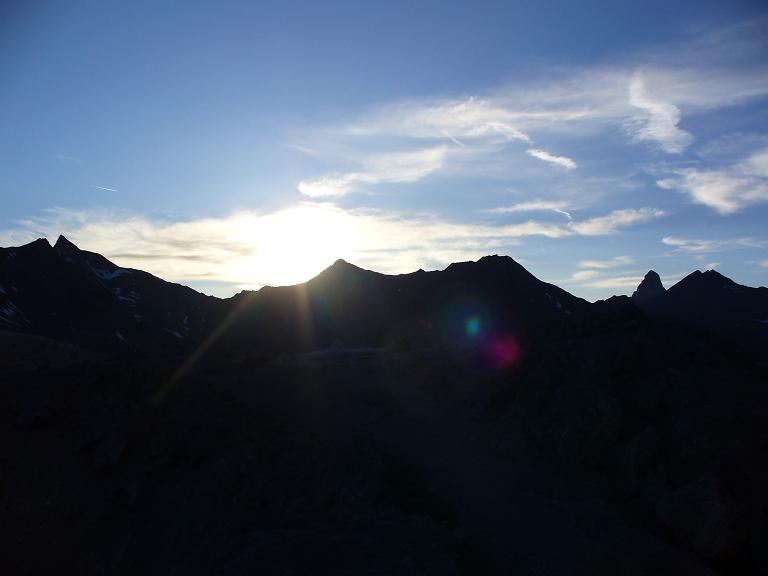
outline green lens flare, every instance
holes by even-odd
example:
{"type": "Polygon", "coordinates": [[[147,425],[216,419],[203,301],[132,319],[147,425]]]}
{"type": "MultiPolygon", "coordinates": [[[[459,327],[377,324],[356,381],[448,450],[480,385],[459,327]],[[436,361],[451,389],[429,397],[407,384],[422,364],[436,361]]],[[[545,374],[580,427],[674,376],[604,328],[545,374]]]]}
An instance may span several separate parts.
{"type": "Polygon", "coordinates": [[[467,320],[465,328],[467,335],[471,337],[475,337],[479,334],[481,329],[481,324],[479,316],[472,316],[467,320]]]}

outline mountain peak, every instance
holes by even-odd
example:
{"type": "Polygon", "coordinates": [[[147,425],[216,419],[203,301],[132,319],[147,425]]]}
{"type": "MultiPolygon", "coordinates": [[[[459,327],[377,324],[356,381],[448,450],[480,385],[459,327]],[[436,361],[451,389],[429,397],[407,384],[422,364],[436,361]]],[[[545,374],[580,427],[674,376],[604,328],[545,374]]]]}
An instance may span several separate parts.
{"type": "Polygon", "coordinates": [[[731,288],[739,286],[736,282],[714,270],[709,270],[702,272],[699,270],[695,270],[672,287],[676,292],[693,290],[698,293],[707,292],[716,292],[723,288],[731,288]]]}
{"type": "Polygon", "coordinates": [[[344,279],[352,277],[358,277],[362,275],[378,275],[378,273],[361,268],[342,259],[337,259],[334,263],[326,268],[310,281],[321,280],[326,281],[330,279],[344,279]]]}
{"type": "Polygon", "coordinates": [[[490,255],[479,258],[477,261],[470,261],[451,263],[444,271],[461,275],[468,274],[472,275],[479,274],[487,277],[502,278],[514,278],[518,281],[528,281],[532,279],[538,281],[527,269],[508,255],[490,255]]]}
{"type": "Polygon", "coordinates": [[[454,262],[447,266],[446,270],[457,270],[470,269],[476,266],[480,265],[484,267],[502,267],[517,264],[515,260],[509,256],[505,255],[486,255],[475,261],[473,260],[454,262]]]}
{"type": "Polygon", "coordinates": [[[81,249],[63,235],[60,234],[53,248],[58,255],[70,263],[78,263],[91,270],[95,270],[97,274],[111,273],[119,267],[105,257],[100,254],[81,249]]]}
{"type": "Polygon", "coordinates": [[[724,281],[726,283],[732,283],[734,281],[713,269],[710,269],[703,272],[702,275],[705,278],[712,280],[724,281]]]}
{"type": "Polygon", "coordinates": [[[699,290],[706,289],[715,289],[723,287],[729,287],[738,285],[733,280],[714,270],[708,270],[703,272],[696,270],[684,278],[675,285],[675,289],[695,287],[699,290]]]}
{"type": "Polygon", "coordinates": [[[665,289],[658,274],[653,270],[649,270],[644,277],[642,281],[638,286],[637,290],[633,293],[632,298],[637,304],[645,302],[665,292],[665,289]]]}
{"type": "Polygon", "coordinates": [[[332,265],[326,268],[324,272],[329,272],[340,273],[358,271],[364,271],[364,269],[350,263],[345,260],[340,258],[335,261],[332,265]]]}
{"type": "Polygon", "coordinates": [[[41,250],[50,250],[51,246],[47,238],[39,238],[31,242],[15,249],[24,252],[37,252],[41,250]]]}
{"type": "Polygon", "coordinates": [[[72,250],[79,251],[79,248],[75,244],[70,241],[63,235],[59,235],[59,236],[54,246],[57,250],[72,250]]]}
{"type": "Polygon", "coordinates": [[[487,255],[480,258],[478,262],[493,263],[510,263],[515,262],[514,259],[507,255],[501,255],[496,254],[492,255],[487,255]]]}

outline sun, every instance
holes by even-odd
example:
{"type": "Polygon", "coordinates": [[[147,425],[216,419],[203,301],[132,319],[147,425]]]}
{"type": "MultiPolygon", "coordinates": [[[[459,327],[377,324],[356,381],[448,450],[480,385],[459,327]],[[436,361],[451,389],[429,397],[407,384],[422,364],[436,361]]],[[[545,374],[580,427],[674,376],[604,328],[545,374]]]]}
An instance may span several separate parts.
{"type": "Polygon", "coordinates": [[[331,206],[319,204],[306,204],[283,210],[259,219],[258,229],[248,231],[248,243],[255,248],[253,255],[237,260],[233,265],[232,275],[242,280],[244,287],[256,288],[265,285],[290,285],[304,282],[312,278],[339,258],[349,259],[356,252],[360,237],[359,224],[348,213],[331,206]]]}

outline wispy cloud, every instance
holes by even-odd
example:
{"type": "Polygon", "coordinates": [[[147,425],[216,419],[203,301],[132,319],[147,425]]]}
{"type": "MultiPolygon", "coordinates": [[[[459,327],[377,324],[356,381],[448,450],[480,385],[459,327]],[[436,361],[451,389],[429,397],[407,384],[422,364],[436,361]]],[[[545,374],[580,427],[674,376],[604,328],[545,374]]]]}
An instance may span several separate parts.
{"type": "Polygon", "coordinates": [[[309,147],[294,143],[284,143],[283,146],[287,148],[292,149],[307,155],[308,156],[319,156],[318,150],[309,147]]]}
{"type": "Polygon", "coordinates": [[[657,185],[664,189],[679,190],[687,194],[694,202],[708,206],[723,215],[732,214],[752,205],[768,202],[768,148],[755,153],[740,163],[717,170],[707,170],[692,168],[675,171],[675,177],[658,180],[657,185]]]}
{"type": "Polygon", "coordinates": [[[501,214],[527,212],[544,211],[553,211],[565,215],[569,220],[573,218],[566,208],[569,208],[569,204],[561,201],[555,201],[535,200],[531,201],[523,202],[508,206],[503,206],[484,210],[484,212],[492,214],[501,214]]]}
{"type": "Polygon", "coordinates": [[[604,289],[622,289],[620,290],[635,289],[642,281],[644,276],[637,274],[639,275],[621,276],[615,277],[607,276],[587,282],[583,285],[591,288],[604,289]]]}
{"type": "Polygon", "coordinates": [[[374,136],[404,136],[421,140],[433,140],[446,138],[459,140],[464,144],[469,141],[490,138],[500,141],[517,141],[531,143],[531,137],[515,125],[518,115],[514,110],[510,110],[495,98],[471,96],[466,98],[452,99],[433,99],[389,104],[374,110],[371,114],[348,123],[340,129],[344,134],[357,137],[374,136]]]}
{"type": "Polygon", "coordinates": [[[608,260],[584,260],[577,263],[577,267],[582,268],[590,268],[602,270],[614,268],[627,265],[634,263],[634,259],[628,256],[618,256],[608,260]]]}
{"type": "Polygon", "coordinates": [[[616,277],[616,269],[625,267],[632,264],[636,261],[631,257],[623,255],[604,260],[585,260],[579,261],[576,265],[577,270],[572,273],[569,280],[575,285],[601,289],[636,287],[638,283],[633,283],[637,276],[627,276],[626,274],[616,277]],[[614,274],[612,277],[610,273],[614,274]]]}
{"type": "Polygon", "coordinates": [[[362,170],[338,175],[326,176],[313,180],[306,180],[299,183],[298,188],[303,195],[310,197],[338,197],[346,195],[358,184],[400,183],[417,181],[436,171],[444,165],[448,150],[444,145],[419,150],[372,155],[363,161],[364,165],[362,170]]]}
{"type": "MultiPolygon", "coordinates": [[[[502,167],[528,156],[567,170],[570,176],[577,165],[575,159],[551,152],[547,143],[555,139],[610,136],[622,129],[628,134],[627,145],[650,144],[669,154],[680,154],[693,142],[693,136],[680,126],[685,117],[768,96],[768,76],[758,67],[733,66],[732,44],[744,41],[729,34],[714,42],[696,44],[700,53],[707,53],[707,61],[692,57],[691,45],[680,45],[666,53],[640,55],[623,64],[553,71],[546,81],[525,82],[470,96],[419,99],[381,104],[334,125],[301,131],[303,140],[293,147],[311,150],[313,155],[328,162],[328,170],[302,180],[299,190],[307,196],[342,196],[362,186],[394,182],[413,182],[437,172],[473,170],[482,160],[502,167]],[[382,171],[369,165],[378,157],[419,156],[425,150],[442,150],[439,162],[428,162],[429,169],[405,170],[408,176],[400,178],[392,167],[382,171]],[[357,168],[340,170],[334,166],[351,164],[357,168]]],[[[760,30],[750,30],[752,44],[761,45],[760,30]]]]}
{"type": "Polygon", "coordinates": [[[576,162],[570,158],[563,156],[554,155],[544,150],[535,148],[530,148],[525,151],[528,155],[546,162],[555,164],[569,170],[576,168],[577,166],[576,162]]]}
{"type": "Polygon", "coordinates": [[[578,270],[571,275],[571,279],[575,281],[584,281],[593,278],[602,274],[599,270],[578,270]]]}
{"type": "Polygon", "coordinates": [[[92,185],[92,188],[101,190],[105,191],[114,192],[119,192],[119,190],[113,188],[95,185],[92,185]]]}
{"type": "Polygon", "coordinates": [[[622,209],[613,211],[606,215],[593,218],[579,222],[573,221],[569,223],[569,227],[579,234],[590,236],[604,235],[613,233],[620,229],[628,227],[662,217],[666,214],[663,210],[647,207],[636,209],[622,209]]]}
{"type": "Polygon", "coordinates": [[[696,239],[668,236],[661,239],[665,245],[674,247],[678,251],[688,253],[706,253],[748,248],[760,248],[768,246],[768,241],[756,238],[747,237],[739,238],[715,239],[696,239]]]}
{"type": "MultiPolygon", "coordinates": [[[[480,92],[458,95],[437,95],[376,104],[331,124],[299,129],[292,147],[305,151],[327,165],[301,177],[298,190],[307,197],[341,197],[357,191],[371,192],[381,185],[416,181],[436,175],[467,176],[490,182],[505,178],[537,183],[536,179],[547,178],[548,190],[570,188],[585,196],[585,180],[594,176],[595,164],[557,153],[560,142],[603,138],[614,146],[617,134],[626,134],[625,143],[630,149],[642,143],[674,156],[682,153],[693,143],[693,135],[683,127],[687,118],[731,106],[748,103],[768,95],[768,77],[759,57],[768,48],[763,21],[639,53],[611,63],[586,67],[553,69],[533,80],[524,80],[480,92]],[[548,165],[550,170],[535,166],[536,159],[548,165]],[[384,167],[375,165],[381,160],[393,160],[384,167]]],[[[697,182],[685,182],[686,174],[675,174],[680,185],[701,190],[697,182]]],[[[720,209],[731,210],[731,204],[720,202],[720,209]]],[[[594,148],[587,146],[584,155],[594,148]]]]}
{"type": "Polygon", "coordinates": [[[66,163],[83,164],[83,160],[80,158],[69,154],[63,153],[57,153],[53,155],[55,159],[66,163]]]}
{"type": "Polygon", "coordinates": [[[681,153],[693,140],[691,134],[678,127],[681,117],[680,109],[674,105],[651,95],[646,86],[642,73],[637,73],[632,79],[629,86],[629,101],[631,105],[642,110],[641,114],[631,117],[626,121],[626,126],[632,134],[632,141],[637,142],[651,141],[658,144],[666,153],[681,153]]]}
{"type": "Polygon", "coordinates": [[[302,181],[298,184],[299,191],[304,195],[310,198],[331,198],[344,196],[350,192],[352,185],[356,182],[360,181],[360,173],[350,173],[333,176],[326,176],[314,180],[302,181]]]}

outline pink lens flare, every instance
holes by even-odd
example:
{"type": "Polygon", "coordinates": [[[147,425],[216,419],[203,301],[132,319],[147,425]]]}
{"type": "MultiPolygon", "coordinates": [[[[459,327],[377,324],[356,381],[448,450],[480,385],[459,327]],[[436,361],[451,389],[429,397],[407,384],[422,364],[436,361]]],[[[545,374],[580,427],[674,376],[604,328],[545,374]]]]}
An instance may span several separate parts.
{"type": "Polygon", "coordinates": [[[488,355],[493,366],[497,368],[507,368],[513,366],[518,360],[521,353],[521,349],[517,340],[514,336],[505,334],[506,335],[498,335],[492,338],[488,345],[488,355]]]}

